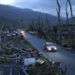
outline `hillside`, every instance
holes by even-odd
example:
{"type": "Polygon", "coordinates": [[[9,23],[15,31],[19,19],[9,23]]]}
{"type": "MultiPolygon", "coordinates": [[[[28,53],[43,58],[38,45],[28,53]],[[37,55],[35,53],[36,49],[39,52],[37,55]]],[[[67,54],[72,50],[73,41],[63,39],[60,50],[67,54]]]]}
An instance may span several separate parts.
{"type": "Polygon", "coordinates": [[[43,24],[47,24],[46,23],[48,20],[48,24],[51,25],[55,25],[57,22],[57,17],[53,16],[49,14],[37,12],[30,9],[22,9],[15,7],[3,5],[0,5],[0,23],[3,24],[1,23],[9,24],[10,26],[10,23],[13,25],[17,24],[19,26],[23,25],[21,26],[31,25],[33,21],[34,22],[39,23],[40,21],[41,20],[43,24]]]}

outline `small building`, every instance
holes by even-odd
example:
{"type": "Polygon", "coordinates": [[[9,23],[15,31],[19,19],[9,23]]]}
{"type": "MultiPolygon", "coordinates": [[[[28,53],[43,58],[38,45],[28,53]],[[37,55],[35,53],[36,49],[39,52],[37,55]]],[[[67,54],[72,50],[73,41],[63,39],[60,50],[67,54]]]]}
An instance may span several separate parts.
{"type": "Polygon", "coordinates": [[[32,65],[36,63],[36,59],[34,58],[25,58],[24,61],[24,65],[28,66],[31,65],[32,65]]]}

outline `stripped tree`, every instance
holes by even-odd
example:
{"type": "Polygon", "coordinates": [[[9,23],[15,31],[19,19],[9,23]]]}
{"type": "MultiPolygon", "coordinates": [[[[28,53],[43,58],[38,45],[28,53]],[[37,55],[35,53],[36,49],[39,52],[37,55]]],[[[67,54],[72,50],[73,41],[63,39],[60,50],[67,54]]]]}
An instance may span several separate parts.
{"type": "MultiPolygon", "coordinates": [[[[56,37],[57,39],[55,39],[57,41],[58,40],[58,42],[60,44],[62,43],[62,37],[61,34],[59,34],[59,33],[61,33],[61,29],[59,29],[59,27],[61,28],[61,25],[62,25],[62,21],[61,21],[61,5],[60,2],[61,0],[56,0],[57,3],[57,8],[56,7],[57,15],[58,15],[58,24],[59,26],[58,27],[57,33],[58,33],[57,35],[54,36],[58,36],[56,37]],[[59,35],[58,34],[59,34],[59,35]],[[59,39],[59,40],[58,39],[59,39]]],[[[54,28],[54,31],[56,31],[56,28],[54,28]]]]}
{"type": "Polygon", "coordinates": [[[68,4],[66,0],[66,6],[65,4],[66,10],[65,8],[66,12],[66,24],[69,24],[69,17],[68,8],[68,4]]]}
{"type": "Polygon", "coordinates": [[[67,0],[68,5],[69,4],[71,15],[72,18],[73,16],[73,12],[72,7],[71,0],[67,0]]]}
{"type": "Polygon", "coordinates": [[[61,8],[59,0],[55,0],[57,1],[57,5],[58,7],[56,9],[58,17],[58,22],[60,26],[61,22],[61,8]]]}

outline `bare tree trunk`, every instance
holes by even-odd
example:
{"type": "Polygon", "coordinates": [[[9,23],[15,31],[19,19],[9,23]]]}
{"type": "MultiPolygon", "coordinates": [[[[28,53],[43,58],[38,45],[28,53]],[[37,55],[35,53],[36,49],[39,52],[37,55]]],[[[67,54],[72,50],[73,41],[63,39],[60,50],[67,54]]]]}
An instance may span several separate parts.
{"type": "Polygon", "coordinates": [[[69,17],[68,8],[68,4],[66,0],[66,6],[65,4],[66,8],[65,11],[66,9],[66,24],[69,24],[69,17]]]}
{"type": "Polygon", "coordinates": [[[73,17],[73,12],[72,7],[71,0],[67,0],[68,3],[70,7],[71,17],[73,17]]]}
{"type": "Polygon", "coordinates": [[[56,11],[57,9],[58,20],[60,26],[61,23],[61,7],[59,1],[60,0],[57,0],[58,9],[57,7],[56,11]]]}
{"type": "MultiPolygon", "coordinates": [[[[57,1],[57,6],[58,6],[56,10],[57,11],[58,19],[58,25],[60,26],[62,24],[61,21],[61,6],[59,0],[55,0],[57,1]]],[[[57,34],[57,39],[59,39],[60,42],[59,42],[61,45],[61,41],[60,40],[62,40],[61,34],[59,34],[58,36],[57,34]]],[[[57,33],[61,33],[61,31],[59,30],[57,30],[57,33]]]]}

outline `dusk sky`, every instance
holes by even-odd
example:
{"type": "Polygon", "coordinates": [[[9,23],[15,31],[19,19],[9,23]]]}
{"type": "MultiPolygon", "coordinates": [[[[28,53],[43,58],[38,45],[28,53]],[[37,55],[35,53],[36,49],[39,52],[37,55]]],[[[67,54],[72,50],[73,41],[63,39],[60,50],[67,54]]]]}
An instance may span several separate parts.
{"type": "MultiPolygon", "coordinates": [[[[32,9],[38,11],[49,13],[49,14],[56,15],[56,9],[57,7],[56,0],[0,0],[0,4],[11,5],[22,8],[27,8],[32,9]]],[[[65,10],[64,5],[65,7],[65,1],[67,0],[60,0],[61,2],[62,9],[61,13],[64,17],[65,15],[65,10]]],[[[75,0],[71,0],[73,9],[73,14],[75,14],[75,0]]]]}

